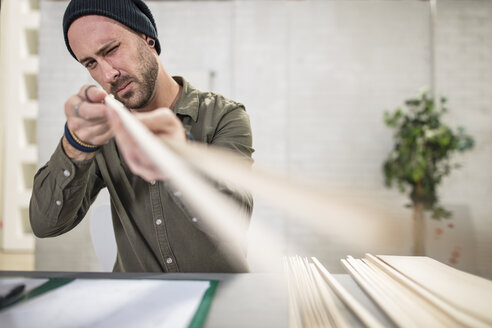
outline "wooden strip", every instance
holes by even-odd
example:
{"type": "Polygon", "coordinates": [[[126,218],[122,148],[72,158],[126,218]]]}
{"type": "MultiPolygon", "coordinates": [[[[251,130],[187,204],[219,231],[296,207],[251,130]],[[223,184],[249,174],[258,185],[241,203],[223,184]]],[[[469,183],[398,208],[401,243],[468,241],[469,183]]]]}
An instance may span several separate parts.
{"type": "Polygon", "coordinates": [[[325,314],[321,306],[320,305],[320,301],[318,295],[318,291],[316,290],[310,273],[304,262],[304,258],[300,258],[300,264],[299,269],[303,272],[304,280],[305,278],[303,287],[308,297],[308,305],[313,314],[313,318],[315,319],[315,326],[321,326],[330,324],[330,320],[325,314]]]}
{"type": "Polygon", "coordinates": [[[345,321],[338,308],[334,296],[330,291],[328,287],[324,281],[320,280],[319,273],[311,269],[312,264],[310,263],[307,265],[309,266],[313,281],[312,287],[316,292],[318,304],[317,305],[322,313],[326,323],[325,326],[336,327],[347,327],[345,321]]]}
{"type": "Polygon", "coordinates": [[[389,265],[378,258],[370,254],[366,254],[366,258],[374,264],[383,270],[395,280],[400,283],[412,292],[416,294],[427,302],[426,306],[433,307],[435,310],[443,313],[454,321],[454,322],[449,325],[465,327],[488,327],[488,325],[476,318],[471,316],[441,299],[413,281],[389,265]]]}
{"type": "Polygon", "coordinates": [[[379,322],[372,314],[368,311],[349,293],[343,287],[328,271],[318,260],[318,259],[312,256],[312,260],[320,273],[332,289],[338,296],[347,306],[367,327],[372,328],[381,328],[383,327],[379,322]]]}
{"type": "Polygon", "coordinates": [[[389,306],[393,308],[397,308],[402,317],[406,318],[405,320],[407,324],[411,323],[415,324],[414,319],[412,315],[407,312],[406,306],[412,306],[406,303],[404,307],[399,304],[399,295],[395,295],[391,288],[383,278],[378,276],[371,270],[367,266],[362,260],[358,259],[348,259],[349,263],[356,268],[358,272],[364,276],[370,283],[371,288],[378,291],[382,298],[382,301],[385,302],[387,307],[389,306]]]}
{"type": "Polygon", "coordinates": [[[415,325],[410,323],[414,322],[393,302],[376,286],[374,286],[374,282],[369,279],[360,272],[360,267],[351,256],[346,259],[342,259],[341,262],[345,269],[350,273],[353,278],[371,298],[387,315],[397,326],[404,327],[418,327],[415,325]]]}
{"type": "MultiPolygon", "coordinates": [[[[374,205],[369,196],[365,194],[364,199],[351,197],[354,193],[340,190],[334,190],[322,189],[299,180],[266,169],[257,164],[251,169],[248,162],[230,151],[199,143],[189,143],[185,147],[170,140],[166,140],[167,145],[185,159],[193,166],[220,181],[225,181],[241,187],[254,193],[255,197],[261,197],[270,204],[304,219],[303,223],[310,225],[313,229],[324,231],[335,231],[342,235],[354,235],[354,226],[361,226],[380,219],[380,212],[374,205]],[[342,221],[332,219],[344,217],[342,221]]],[[[359,238],[351,239],[351,243],[358,243],[360,238],[361,244],[373,241],[379,241],[394,232],[383,227],[381,229],[371,230],[371,234],[365,234],[359,238]]]]}
{"type": "Polygon", "coordinates": [[[348,328],[349,326],[347,319],[343,316],[339,308],[343,304],[337,305],[336,300],[337,300],[336,296],[329,287],[321,275],[314,263],[310,263],[309,266],[313,275],[314,281],[317,283],[312,287],[317,289],[320,299],[323,303],[327,313],[330,317],[335,327],[348,328]]]}
{"type": "Polygon", "coordinates": [[[288,299],[289,307],[289,327],[294,328],[301,328],[303,327],[301,318],[299,312],[300,305],[298,303],[298,298],[296,292],[296,286],[295,288],[296,282],[294,276],[293,278],[292,270],[290,266],[289,261],[285,256],[283,259],[283,265],[287,283],[289,300],[288,299]]]}
{"type": "Polygon", "coordinates": [[[478,319],[492,327],[492,281],[463,272],[446,265],[427,257],[387,256],[378,255],[379,258],[404,275],[450,305],[457,308],[473,317],[478,319]]]}
{"type": "Polygon", "coordinates": [[[304,296],[304,306],[306,321],[309,322],[309,327],[317,327],[322,325],[322,320],[319,315],[319,311],[316,310],[313,294],[313,290],[310,286],[309,277],[303,265],[302,260],[298,255],[293,259],[295,263],[295,268],[298,272],[298,278],[300,283],[301,291],[304,296]]]}
{"type": "Polygon", "coordinates": [[[368,262],[365,258],[362,261],[373,276],[377,277],[388,293],[392,295],[395,303],[405,311],[408,316],[412,318],[416,325],[422,327],[444,327],[442,328],[456,327],[456,322],[452,320],[447,316],[440,312],[436,312],[433,307],[429,306],[427,302],[417,295],[411,292],[410,291],[372,263],[368,262]]]}
{"type": "Polygon", "coordinates": [[[292,258],[288,258],[290,271],[291,271],[293,279],[292,280],[294,289],[294,293],[298,306],[297,311],[298,311],[302,326],[312,326],[312,316],[306,315],[307,312],[306,307],[306,296],[303,291],[302,282],[299,271],[298,271],[296,262],[295,258],[290,257],[292,258]]]}

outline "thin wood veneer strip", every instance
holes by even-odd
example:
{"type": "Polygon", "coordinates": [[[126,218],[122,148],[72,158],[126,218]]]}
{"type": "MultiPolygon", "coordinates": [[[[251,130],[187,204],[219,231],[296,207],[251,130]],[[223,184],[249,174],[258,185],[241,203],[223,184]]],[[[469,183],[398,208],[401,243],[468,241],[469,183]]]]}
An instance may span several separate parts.
{"type": "Polygon", "coordinates": [[[336,294],[347,306],[367,327],[372,328],[381,328],[383,327],[375,317],[368,311],[349,293],[343,287],[328,271],[319,261],[316,257],[311,257],[312,260],[320,273],[328,284],[336,294]]]}
{"type": "Polygon", "coordinates": [[[492,327],[492,281],[458,270],[432,259],[428,257],[389,256],[379,255],[377,257],[408,278],[438,298],[473,318],[477,319],[492,327]]]}
{"type": "Polygon", "coordinates": [[[417,327],[417,325],[411,324],[414,320],[410,317],[389,298],[387,294],[382,291],[380,286],[375,285],[374,281],[367,276],[361,268],[360,264],[353,258],[349,256],[347,259],[341,259],[342,264],[352,277],[366,293],[386,314],[398,327],[417,327]]]}
{"type": "Polygon", "coordinates": [[[404,275],[404,274],[398,271],[377,257],[370,254],[366,254],[366,258],[372,263],[378,267],[404,286],[409,290],[417,295],[427,302],[427,306],[431,307],[449,317],[453,322],[448,324],[449,326],[458,327],[490,327],[482,321],[466,313],[443,300],[404,275]]]}
{"type": "Polygon", "coordinates": [[[330,320],[333,324],[334,327],[341,328],[348,328],[349,326],[346,318],[342,314],[337,303],[337,296],[332,291],[329,286],[323,278],[314,263],[308,263],[309,267],[313,275],[315,282],[316,283],[312,286],[317,289],[317,291],[319,298],[322,303],[322,307],[326,309],[325,313],[329,316],[330,320]]]}
{"type": "Polygon", "coordinates": [[[299,302],[298,297],[297,285],[298,283],[293,274],[289,258],[285,257],[283,259],[284,269],[286,277],[288,289],[289,301],[289,328],[302,328],[303,324],[301,316],[299,312],[300,306],[299,302]]]}
{"type": "Polygon", "coordinates": [[[297,318],[294,323],[296,326],[303,327],[334,327],[334,326],[325,310],[322,306],[319,298],[318,291],[311,278],[309,269],[304,260],[299,257],[289,257],[287,260],[287,269],[289,284],[292,288],[292,293],[288,294],[294,299],[290,301],[294,307],[289,310],[293,312],[292,317],[297,318]]]}
{"type": "Polygon", "coordinates": [[[418,326],[425,327],[442,327],[444,328],[459,327],[455,321],[444,313],[440,311],[436,311],[434,307],[430,305],[427,301],[411,291],[374,264],[365,259],[361,260],[372,273],[380,279],[380,283],[394,296],[394,302],[408,314],[418,326]]]}

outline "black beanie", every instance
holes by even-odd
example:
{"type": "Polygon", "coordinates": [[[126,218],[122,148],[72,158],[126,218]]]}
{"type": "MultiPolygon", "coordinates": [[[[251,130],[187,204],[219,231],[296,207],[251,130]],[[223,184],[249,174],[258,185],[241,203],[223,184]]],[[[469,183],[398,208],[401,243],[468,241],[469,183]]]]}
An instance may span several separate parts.
{"type": "Polygon", "coordinates": [[[160,44],[157,38],[157,29],[154,19],[150,10],[144,2],[140,0],[72,0],[67,7],[63,19],[63,27],[65,42],[69,51],[75,59],[77,59],[70,46],[67,34],[69,28],[73,21],[80,17],[88,15],[99,15],[108,17],[117,21],[137,32],[142,33],[149,37],[155,39],[155,49],[159,55],[161,51],[160,44]]]}

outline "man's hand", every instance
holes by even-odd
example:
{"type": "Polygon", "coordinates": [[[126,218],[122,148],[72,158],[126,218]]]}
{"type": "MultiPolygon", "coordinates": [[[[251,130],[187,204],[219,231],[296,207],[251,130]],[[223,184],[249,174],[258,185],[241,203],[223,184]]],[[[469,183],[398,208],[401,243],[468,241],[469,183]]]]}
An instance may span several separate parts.
{"type": "MultiPolygon", "coordinates": [[[[65,113],[67,120],[67,126],[74,135],[84,143],[96,146],[105,145],[113,136],[106,115],[108,108],[103,102],[107,92],[94,86],[88,85],[84,85],[77,94],[69,98],[65,104],[65,113]]],[[[86,160],[95,156],[95,153],[86,153],[78,150],[71,145],[64,136],[62,140],[63,148],[68,157],[77,161],[86,160]]]]}
{"type": "MultiPolygon", "coordinates": [[[[136,141],[125,127],[116,112],[112,109],[108,107],[107,115],[112,133],[124,158],[130,169],[134,174],[138,175],[147,181],[161,180],[165,179],[159,171],[154,165],[150,159],[138,145],[136,141]]],[[[186,142],[186,137],[185,130],[181,122],[173,112],[167,108],[160,108],[149,112],[134,113],[135,117],[147,127],[152,132],[156,135],[163,138],[169,138],[179,142],[186,142]]]]}

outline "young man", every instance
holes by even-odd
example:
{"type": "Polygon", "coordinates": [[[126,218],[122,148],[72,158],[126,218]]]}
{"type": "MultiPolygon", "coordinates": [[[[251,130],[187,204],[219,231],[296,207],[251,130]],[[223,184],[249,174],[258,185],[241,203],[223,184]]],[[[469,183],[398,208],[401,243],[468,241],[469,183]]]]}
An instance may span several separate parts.
{"type": "MultiPolygon", "coordinates": [[[[232,258],[225,255],[245,241],[238,241],[237,245],[225,244],[208,234],[197,214],[189,211],[180,200],[179,190],[175,190],[164,180],[155,180],[160,176],[122,144],[115,143],[120,130],[111,128],[109,119],[115,115],[102,101],[107,94],[111,93],[137,116],[153,132],[184,143],[189,134],[194,140],[230,149],[250,158],[253,151],[249,119],[243,105],[216,94],[200,92],[181,77],[170,77],[159,58],[161,48],[152,14],[142,0],[72,0],[65,11],[63,26],[66,45],[72,56],[84,66],[101,87],[85,85],[65,102],[66,126],[64,136],[48,163],[36,173],[30,207],[30,219],[33,232],[39,237],[50,237],[62,234],[72,229],[81,221],[100,190],[105,187],[109,189],[114,229],[118,250],[114,271],[143,272],[155,271],[174,272],[243,272],[248,270],[244,255],[232,258]]],[[[249,194],[217,186],[220,190],[237,200],[250,215],[252,208],[252,199],[249,194]]]]}

